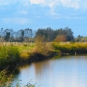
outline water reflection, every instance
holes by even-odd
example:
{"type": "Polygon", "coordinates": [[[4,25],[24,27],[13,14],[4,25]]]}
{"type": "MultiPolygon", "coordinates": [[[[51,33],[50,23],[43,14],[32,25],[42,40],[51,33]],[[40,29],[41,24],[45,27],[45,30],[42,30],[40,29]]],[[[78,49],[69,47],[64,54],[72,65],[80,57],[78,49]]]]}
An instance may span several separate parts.
{"type": "Polygon", "coordinates": [[[30,80],[31,78],[34,82],[32,83],[36,83],[37,81],[36,87],[39,85],[41,86],[39,87],[87,87],[87,56],[65,56],[67,57],[63,57],[58,59],[52,59],[40,62],[30,64],[32,65],[24,66],[19,68],[20,72],[17,76],[15,80],[16,82],[19,79],[21,79],[24,84],[27,84],[30,80]]]}
{"type": "Polygon", "coordinates": [[[33,64],[33,68],[34,66],[36,76],[39,76],[40,74],[44,74],[44,72],[48,71],[48,70],[50,67],[50,60],[46,60],[48,61],[38,62],[33,64]]]}

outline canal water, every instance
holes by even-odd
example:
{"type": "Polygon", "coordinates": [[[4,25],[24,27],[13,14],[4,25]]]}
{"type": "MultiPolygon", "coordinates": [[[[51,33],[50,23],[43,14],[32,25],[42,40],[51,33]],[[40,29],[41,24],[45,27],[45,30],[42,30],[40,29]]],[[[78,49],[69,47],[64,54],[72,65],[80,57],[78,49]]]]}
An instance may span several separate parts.
{"type": "Polygon", "coordinates": [[[22,84],[21,85],[21,87],[25,84],[30,83],[35,84],[35,87],[87,87],[87,56],[64,56],[62,57],[54,58],[47,60],[34,63],[32,63],[32,64],[19,67],[19,72],[16,76],[15,74],[15,78],[13,80],[13,84],[18,83],[22,84]]]}

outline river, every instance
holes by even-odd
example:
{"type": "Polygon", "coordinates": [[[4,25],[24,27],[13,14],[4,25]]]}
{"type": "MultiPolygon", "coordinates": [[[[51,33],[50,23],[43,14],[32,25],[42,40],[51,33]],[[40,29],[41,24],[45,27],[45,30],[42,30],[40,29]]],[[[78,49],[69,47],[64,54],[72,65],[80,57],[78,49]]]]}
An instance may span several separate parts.
{"type": "Polygon", "coordinates": [[[36,85],[34,86],[37,87],[87,87],[87,56],[83,55],[84,56],[79,55],[81,56],[65,56],[58,58],[54,58],[47,60],[34,63],[32,63],[32,64],[19,67],[19,73],[16,75],[15,76],[13,83],[14,84],[20,80],[21,80],[20,82],[21,86],[28,83],[29,82],[36,85]]]}

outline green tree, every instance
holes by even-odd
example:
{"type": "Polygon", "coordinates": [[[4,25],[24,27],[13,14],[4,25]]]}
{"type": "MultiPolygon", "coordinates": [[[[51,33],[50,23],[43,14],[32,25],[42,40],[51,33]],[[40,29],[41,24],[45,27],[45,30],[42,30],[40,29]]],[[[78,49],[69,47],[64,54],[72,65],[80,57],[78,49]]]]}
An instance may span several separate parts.
{"type": "Polygon", "coordinates": [[[73,33],[71,29],[67,27],[65,27],[64,30],[66,33],[67,42],[68,41],[74,41],[74,38],[73,33]]]}

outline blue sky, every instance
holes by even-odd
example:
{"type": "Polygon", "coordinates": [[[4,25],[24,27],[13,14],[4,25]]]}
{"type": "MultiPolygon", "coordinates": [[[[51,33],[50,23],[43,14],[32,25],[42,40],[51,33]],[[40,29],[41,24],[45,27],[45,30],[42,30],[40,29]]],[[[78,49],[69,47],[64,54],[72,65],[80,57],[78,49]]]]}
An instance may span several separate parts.
{"type": "Polygon", "coordinates": [[[68,27],[71,28],[74,33],[74,36],[80,35],[85,36],[87,36],[87,21],[86,23],[87,17],[87,0],[0,0],[0,28],[5,28],[3,29],[10,28],[11,28],[15,30],[16,31],[20,29],[30,28],[34,30],[38,30],[36,29],[41,28],[51,27],[52,29],[56,29],[68,27]]]}

